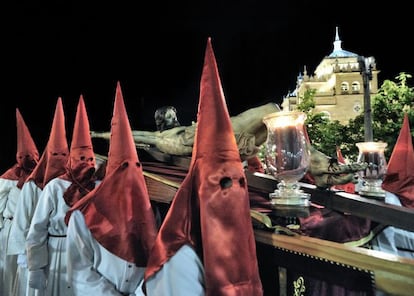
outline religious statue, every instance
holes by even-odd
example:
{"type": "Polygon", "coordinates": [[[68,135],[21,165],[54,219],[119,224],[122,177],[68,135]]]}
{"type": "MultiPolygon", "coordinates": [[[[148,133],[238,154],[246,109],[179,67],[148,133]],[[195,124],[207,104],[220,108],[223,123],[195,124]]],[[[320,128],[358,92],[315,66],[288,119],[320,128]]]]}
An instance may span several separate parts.
{"type": "MultiPolygon", "coordinates": [[[[257,155],[261,145],[266,141],[267,135],[267,129],[263,121],[263,117],[271,113],[282,111],[276,103],[268,103],[263,105],[249,109],[231,118],[232,125],[242,161],[246,160],[257,155]]],[[[133,130],[132,132],[137,148],[146,148],[150,147],[154,148],[163,154],[180,157],[190,158],[194,142],[196,123],[188,126],[177,126],[161,130],[153,131],[145,131],[133,130]]],[[[332,158],[315,149],[311,145],[311,163],[309,169],[309,174],[313,177],[315,185],[321,188],[325,188],[335,185],[345,184],[351,182],[357,182],[356,173],[364,168],[364,164],[354,164],[346,165],[340,164],[332,158]]],[[[110,132],[103,132],[91,131],[91,138],[101,138],[109,141],[110,136],[110,132]]]]}

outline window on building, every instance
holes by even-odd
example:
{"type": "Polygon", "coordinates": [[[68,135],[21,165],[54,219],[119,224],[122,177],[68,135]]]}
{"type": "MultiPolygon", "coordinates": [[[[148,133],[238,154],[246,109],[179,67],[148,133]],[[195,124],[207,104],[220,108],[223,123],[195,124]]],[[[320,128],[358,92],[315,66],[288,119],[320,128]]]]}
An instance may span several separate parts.
{"type": "Polygon", "coordinates": [[[342,82],[341,85],[341,92],[343,93],[347,93],[349,90],[349,86],[348,82],[342,82]]]}
{"type": "Polygon", "coordinates": [[[352,84],[352,92],[355,93],[359,93],[360,89],[360,83],[356,81],[355,80],[352,84]]]}

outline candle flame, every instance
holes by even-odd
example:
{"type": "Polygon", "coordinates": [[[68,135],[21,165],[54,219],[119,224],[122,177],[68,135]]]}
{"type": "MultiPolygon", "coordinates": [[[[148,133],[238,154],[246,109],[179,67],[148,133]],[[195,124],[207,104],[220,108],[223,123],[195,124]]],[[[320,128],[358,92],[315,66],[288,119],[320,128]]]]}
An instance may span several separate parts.
{"type": "Polygon", "coordinates": [[[264,116],[264,121],[267,121],[269,126],[273,128],[295,127],[299,125],[303,125],[307,115],[301,112],[281,111],[283,112],[279,112],[271,114],[265,117],[264,116]]]}

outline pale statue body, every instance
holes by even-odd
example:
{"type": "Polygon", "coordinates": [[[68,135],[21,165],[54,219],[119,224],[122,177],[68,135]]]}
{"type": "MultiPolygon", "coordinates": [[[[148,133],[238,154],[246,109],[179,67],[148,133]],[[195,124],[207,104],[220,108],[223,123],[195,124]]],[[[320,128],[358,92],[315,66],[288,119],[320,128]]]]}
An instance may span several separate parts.
{"type": "MultiPolygon", "coordinates": [[[[267,129],[262,119],[266,115],[271,113],[280,111],[279,105],[272,103],[268,103],[257,107],[249,109],[231,118],[233,128],[242,161],[248,159],[256,155],[261,145],[266,141],[267,135],[267,129]]],[[[189,126],[178,126],[162,131],[142,131],[134,130],[132,131],[135,142],[138,148],[153,147],[157,148],[161,152],[169,155],[180,156],[191,156],[194,140],[196,125],[195,123],[189,126]]],[[[357,181],[355,173],[364,168],[362,164],[343,165],[333,162],[331,158],[311,147],[311,164],[308,172],[315,178],[315,184],[319,187],[328,187],[332,185],[344,184],[357,181]]],[[[110,132],[99,132],[91,131],[92,138],[101,138],[109,140],[110,136],[110,132]]]]}

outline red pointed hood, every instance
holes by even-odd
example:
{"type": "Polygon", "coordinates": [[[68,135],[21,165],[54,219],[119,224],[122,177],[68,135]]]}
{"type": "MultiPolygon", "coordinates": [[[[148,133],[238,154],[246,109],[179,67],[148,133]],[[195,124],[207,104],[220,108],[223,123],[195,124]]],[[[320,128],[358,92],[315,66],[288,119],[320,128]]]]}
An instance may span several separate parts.
{"type": "Polygon", "coordinates": [[[247,160],[247,170],[253,173],[257,172],[261,173],[265,173],[264,166],[263,168],[263,164],[260,159],[257,155],[255,155],[247,160]]]}
{"type": "MultiPolygon", "coordinates": [[[[336,189],[343,190],[348,193],[355,193],[355,184],[354,184],[351,182],[349,182],[349,183],[337,185],[331,186],[336,189]]],[[[337,146],[336,149],[336,154],[338,163],[342,165],[345,165],[346,163],[345,159],[342,154],[340,147],[337,146]]]]}
{"type": "Polygon", "coordinates": [[[83,96],[81,95],[78,102],[77,110],[74,125],[71,144],[70,149],[70,154],[79,153],[84,150],[89,152],[91,150],[93,154],[92,142],[90,134],[90,127],[87,113],[83,96]]]}
{"type": "Polygon", "coordinates": [[[106,169],[106,175],[111,174],[116,169],[125,161],[130,161],[133,163],[139,163],[138,156],[136,152],[136,148],[124,103],[123,97],[120,85],[118,81],[116,88],[115,101],[113,115],[111,125],[112,124],[110,145],[106,169]]]}
{"type": "Polygon", "coordinates": [[[83,97],[84,96],[80,95],[77,107],[72,136],[72,140],[70,149],[69,158],[66,167],[66,173],[60,176],[60,178],[70,181],[71,185],[68,187],[63,196],[67,205],[70,207],[95,187],[95,181],[96,179],[94,175],[96,162],[91,139],[89,122],[83,97]]]}
{"type": "Polygon", "coordinates": [[[394,193],[400,198],[402,205],[410,208],[414,208],[414,152],[412,138],[410,131],[409,121],[407,112],[405,113],[401,130],[398,137],[389,161],[388,163],[386,176],[383,182],[382,186],[384,190],[394,193]]]}
{"type": "Polygon", "coordinates": [[[16,116],[17,138],[17,146],[16,159],[17,163],[11,168],[4,173],[1,177],[7,179],[14,180],[18,180],[17,187],[22,188],[23,184],[27,179],[37,164],[39,160],[39,153],[37,148],[33,140],[30,132],[18,108],[16,108],[16,116]]]}
{"type": "Polygon", "coordinates": [[[247,183],[226,104],[210,39],[207,43],[204,65],[200,86],[200,95],[197,119],[197,125],[191,163],[188,173],[176,194],[160,230],[145,273],[145,280],[154,275],[162,266],[184,244],[192,245],[204,264],[205,272],[205,284],[206,295],[263,295],[258,269],[254,236],[250,214],[249,197],[247,183]]]}
{"type": "Polygon", "coordinates": [[[336,156],[339,164],[346,164],[345,158],[343,157],[340,147],[337,146],[336,149],[336,156]]]}
{"type": "Polygon", "coordinates": [[[113,116],[111,123],[111,135],[106,174],[101,184],[72,207],[65,218],[67,222],[72,211],[78,209],[83,213],[86,223],[95,239],[110,252],[123,259],[142,267],[146,267],[148,256],[156,237],[157,229],[155,220],[141,165],[139,161],[123,99],[119,82],[117,83],[116,93],[113,116]]]}
{"type": "Polygon", "coordinates": [[[240,154],[236,142],[230,118],[224,96],[216,62],[210,39],[208,39],[207,48],[205,54],[204,68],[200,84],[200,98],[198,110],[197,133],[203,136],[198,136],[195,141],[193,151],[195,155],[194,159],[207,157],[213,161],[217,161],[217,154],[224,153],[235,156],[240,154]],[[204,118],[207,120],[199,121],[204,118]]]}
{"type": "Polygon", "coordinates": [[[48,141],[46,146],[37,166],[29,177],[29,179],[33,179],[39,188],[43,189],[46,184],[52,179],[65,173],[65,169],[69,154],[69,150],[66,136],[65,119],[62,101],[62,97],[59,97],[56,105],[52,124],[48,141]]]}
{"type": "MultiPolygon", "coordinates": [[[[39,159],[39,153],[34,141],[28,128],[18,108],[16,108],[17,133],[17,155],[19,158],[19,155],[24,157],[26,155],[31,155],[33,159],[37,162],[39,159]]],[[[16,160],[19,162],[19,159],[16,160]]]]}

